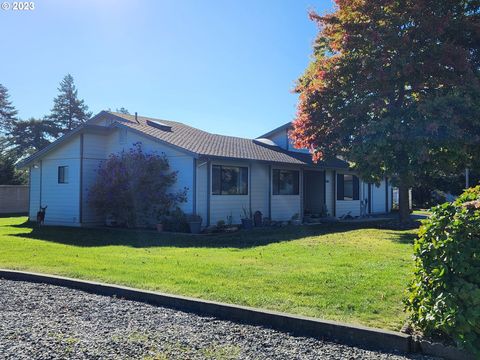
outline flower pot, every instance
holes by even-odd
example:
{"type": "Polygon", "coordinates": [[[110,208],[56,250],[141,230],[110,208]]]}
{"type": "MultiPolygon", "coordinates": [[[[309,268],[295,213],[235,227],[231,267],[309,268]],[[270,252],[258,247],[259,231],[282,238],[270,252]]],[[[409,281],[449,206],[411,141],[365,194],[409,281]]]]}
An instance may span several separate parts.
{"type": "Polygon", "coordinates": [[[252,219],[244,218],[245,219],[241,219],[243,228],[247,230],[249,230],[253,229],[253,221],[252,219]]]}
{"type": "Polygon", "coordinates": [[[158,232],[163,232],[163,225],[162,223],[158,223],[157,225],[156,223],[156,228],[158,232]]]}
{"type": "Polygon", "coordinates": [[[190,221],[192,222],[188,222],[190,230],[191,233],[195,234],[199,234],[201,231],[201,221],[190,221]]]}

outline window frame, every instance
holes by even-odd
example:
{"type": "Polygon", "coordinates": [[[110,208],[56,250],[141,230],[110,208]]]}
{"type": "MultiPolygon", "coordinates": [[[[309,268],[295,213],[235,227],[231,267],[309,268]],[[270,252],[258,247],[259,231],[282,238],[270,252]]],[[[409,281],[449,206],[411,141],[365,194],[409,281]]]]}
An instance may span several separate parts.
{"type": "Polygon", "coordinates": [[[275,196],[299,196],[300,194],[300,170],[275,168],[276,169],[272,169],[272,179],[271,177],[272,185],[271,183],[272,191],[272,195],[275,196]],[[280,177],[281,179],[280,173],[283,172],[296,173],[297,177],[297,186],[295,190],[293,193],[285,194],[280,193],[280,177]],[[278,185],[277,183],[275,187],[275,172],[278,171],[278,185]],[[274,190],[278,188],[277,192],[274,190]]]}
{"type": "Polygon", "coordinates": [[[60,184],[68,184],[69,182],[69,166],[67,165],[61,165],[63,166],[58,166],[57,175],[57,183],[60,184]]]}
{"type": "Polygon", "coordinates": [[[211,178],[210,191],[212,196],[248,196],[250,189],[250,166],[239,165],[219,164],[212,164],[210,170],[211,174],[211,178]],[[239,170],[238,174],[242,178],[242,168],[246,173],[246,180],[245,193],[223,193],[222,182],[222,168],[238,168],[239,170]],[[220,168],[220,176],[219,183],[220,189],[219,193],[214,192],[214,168],[216,167],[220,168]]]}
{"type": "Polygon", "coordinates": [[[336,189],[335,193],[336,197],[336,201],[360,201],[360,179],[357,175],[351,174],[347,174],[337,173],[336,184],[336,189]],[[352,176],[352,197],[345,198],[345,184],[344,180],[345,176],[352,176]],[[338,178],[341,177],[341,180],[338,178]]]}

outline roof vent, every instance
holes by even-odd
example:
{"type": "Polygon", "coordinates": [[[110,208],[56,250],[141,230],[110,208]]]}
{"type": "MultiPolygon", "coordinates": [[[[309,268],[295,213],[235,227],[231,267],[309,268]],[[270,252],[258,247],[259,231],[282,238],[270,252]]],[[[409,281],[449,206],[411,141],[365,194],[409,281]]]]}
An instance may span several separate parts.
{"type": "Polygon", "coordinates": [[[145,122],[150,126],[157,128],[164,131],[171,131],[171,126],[165,124],[159,121],[149,119],[145,122]]]}
{"type": "Polygon", "coordinates": [[[258,138],[253,140],[254,143],[261,145],[273,147],[278,147],[278,145],[276,143],[269,139],[265,138],[258,138]]]}

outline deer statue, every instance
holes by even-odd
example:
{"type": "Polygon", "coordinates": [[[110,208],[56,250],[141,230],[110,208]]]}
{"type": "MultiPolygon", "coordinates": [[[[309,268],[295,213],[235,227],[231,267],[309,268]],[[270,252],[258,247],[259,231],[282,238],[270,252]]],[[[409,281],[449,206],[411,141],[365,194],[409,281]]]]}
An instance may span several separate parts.
{"type": "Polygon", "coordinates": [[[37,213],[37,224],[39,225],[43,225],[44,223],[45,217],[45,213],[48,206],[43,207],[41,206],[40,205],[40,209],[37,213]]]}

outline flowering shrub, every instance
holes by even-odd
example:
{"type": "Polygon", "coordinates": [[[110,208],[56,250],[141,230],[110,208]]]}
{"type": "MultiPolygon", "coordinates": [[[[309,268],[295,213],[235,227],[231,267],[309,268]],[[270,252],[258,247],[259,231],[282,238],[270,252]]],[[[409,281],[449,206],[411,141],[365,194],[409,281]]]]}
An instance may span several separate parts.
{"type": "Polygon", "coordinates": [[[423,225],[420,230],[419,237],[414,246],[415,262],[415,269],[414,278],[408,287],[408,297],[405,301],[413,324],[427,335],[435,335],[446,336],[455,341],[458,345],[480,355],[480,186],[466,190],[454,203],[446,203],[433,208],[433,214],[423,225]]]}
{"type": "Polygon", "coordinates": [[[171,211],[176,211],[178,204],[186,201],[187,187],[182,191],[174,192],[170,191],[177,179],[177,172],[171,171],[166,157],[158,154],[148,154],[142,151],[141,143],[136,143],[130,151],[124,151],[119,154],[111,154],[107,160],[101,163],[98,169],[96,180],[89,192],[89,202],[100,216],[106,218],[111,215],[119,225],[130,227],[147,226],[156,223],[161,216],[168,215],[171,211]]]}

